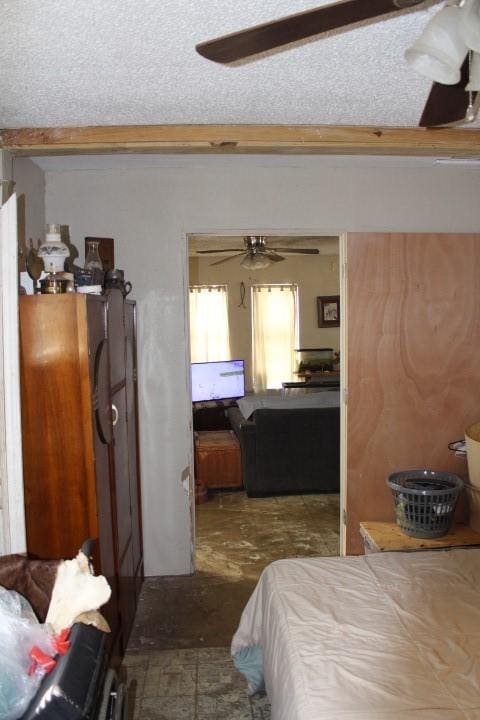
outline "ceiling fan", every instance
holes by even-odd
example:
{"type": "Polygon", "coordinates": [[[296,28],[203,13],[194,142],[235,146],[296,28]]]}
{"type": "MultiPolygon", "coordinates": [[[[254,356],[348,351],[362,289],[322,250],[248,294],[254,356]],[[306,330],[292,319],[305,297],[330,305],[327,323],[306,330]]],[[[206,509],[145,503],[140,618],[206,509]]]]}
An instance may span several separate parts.
{"type": "Polygon", "coordinates": [[[272,248],[267,245],[266,236],[246,236],[244,239],[244,249],[236,248],[226,248],[211,250],[198,250],[197,254],[205,254],[223,252],[235,252],[236,254],[212,263],[211,266],[219,265],[241,256],[243,258],[240,263],[242,267],[253,270],[258,269],[263,269],[274,263],[286,260],[283,256],[277,253],[294,254],[319,254],[319,248],[272,248]]]}
{"type": "MultiPolygon", "coordinates": [[[[475,96],[480,88],[480,0],[447,0],[447,4],[429,23],[419,42],[407,51],[406,58],[414,68],[434,81],[419,123],[420,127],[431,127],[463,122],[472,122],[476,116],[475,96]],[[446,78],[444,73],[445,45],[451,45],[453,35],[454,50],[460,53],[457,67],[446,78]],[[428,31],[434,44],[439,46],[441,58],[428,56],[425,46],[428,31]],[[429,26],[435,24],[440,26],[429,31],[429,26]],[[457,25],[464,23],[460,30],[460,38],[457,25]],[[472,68],[473,64],[479,66],[473,73],[472,68]],[[446,11],[450,16],[445,24],[446,11]]],[[[201,43],[196,46],[197,52],[207,59],[224,64],[233,62],[307,38],[334,30],[348,29],[353,24],[367,20],[375,20],[386,14],[402,11],[424,3],[426,0],[344,0],[295,14],[201,43]]],[[[451,62],[447,48],[447,60],[451,62]]],[[[428,52],[434,51],[428,46],[428,52]]]]}

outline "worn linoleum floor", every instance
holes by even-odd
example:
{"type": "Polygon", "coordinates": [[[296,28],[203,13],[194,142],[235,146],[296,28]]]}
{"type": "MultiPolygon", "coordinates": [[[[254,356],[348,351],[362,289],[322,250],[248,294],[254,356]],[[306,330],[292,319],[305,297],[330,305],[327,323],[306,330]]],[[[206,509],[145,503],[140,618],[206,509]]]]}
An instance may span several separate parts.
{"type": "Polygon", "coordinates": [[[270,720],[270,709],[266,695],[247,696],[243,678],[235,669],[231,660],[229,648],[243,609],[264,567],[274,560],[287,557],[338,555],[339,546],[339,495],[280,496],[265,498],[247,498],[244,492],[221,492],[210,495],[208,502],[198,505],[196,512],[197,552],[195,575],[185,576],[146,578],[124,664],[129,690],[129,718],[148,720],[270,720]]]}

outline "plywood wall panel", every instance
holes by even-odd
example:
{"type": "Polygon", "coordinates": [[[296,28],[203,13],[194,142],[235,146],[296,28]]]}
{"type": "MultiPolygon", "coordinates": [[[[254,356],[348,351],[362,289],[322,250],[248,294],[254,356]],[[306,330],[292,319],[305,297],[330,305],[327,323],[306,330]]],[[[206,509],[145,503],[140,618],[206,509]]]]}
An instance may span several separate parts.
{"type": "Polygon", "coordinates": [[[347,348],[346,470],[347,554],[363,552],[363,546],[358,529],[360,520],[393,520],[393,503],[385,479],[395,470],[422,467],[466,473],[466,460],[457,458],[448,448],[448,443],[463,436],[464,427],[480,418],[480,235],[406,234],[351,234],[346,240],[347,348]]]}

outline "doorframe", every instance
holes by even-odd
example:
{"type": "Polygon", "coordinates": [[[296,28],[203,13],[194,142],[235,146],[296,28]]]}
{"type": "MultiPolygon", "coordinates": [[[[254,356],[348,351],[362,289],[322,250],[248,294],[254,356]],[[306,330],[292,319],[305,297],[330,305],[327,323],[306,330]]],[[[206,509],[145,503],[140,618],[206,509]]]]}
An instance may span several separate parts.
{"type": "MultiPolygon", "coordinates": [[[[338,237],[339,270],[339,287],[341,314],[340,329],[340,467],[339,554],[344,556],[346,552],[346,525],[344,511],[346,512],[346,456],[346,411],[347,393],[345,382],[347,369],[346,362],[346,309],[345,305],[346,297],[346,231],[328,232],[324,231],[321,235],[338,237]]],[[[187,377],[187,386],[191,405],[190,351],[189,304],[188,298],[190,274],[189,263],[189,241],[191,236],[202,236],[233,237],[256,234],[263,235],[311,237],[321,237],[318,231],[310,230],[306,231],[278,229],[263,230],[236,230],[232,229],[224,230],[205,230],[185,231],[184,235],[186,263],[186,280],[184,289],[185,311],[185,345],[187,377]]],[[[192,438],[191,453],[191,466],[190,497],[190,516],[195,518],[195,486],[194,451],[192,438]]],[[[190,528],[191,550],[191,569],[195,572],[196,548],[196,529],[194,521],[190,528]]],[[[191,434],[193,438],[193,419],[191,415],[190,420],[191,434]]]]}
{"type": "Polygon", "coordinates": [[[26,552],[26,537],[24,503],[22,451],[19,352],[18,293],[17,207],[17,195],[13,194],[0,208],[0,347],[2,348],[0,358],[0,423],[3,427],[0,437],[1,516],[0,554],[21,553],[26,552]]]}
{"type": "Polygon", "coordinates": [[[339,236],[339,284],[341,313],[340,328],[340,545],[339,554],[343,556],[346,554],[347,526],[347,419],[348,385],[347,338],[347,300],[348,296],[347,289],[347,258],[346,254],[347,244],[347,233],[343,232],[339,236]]]}

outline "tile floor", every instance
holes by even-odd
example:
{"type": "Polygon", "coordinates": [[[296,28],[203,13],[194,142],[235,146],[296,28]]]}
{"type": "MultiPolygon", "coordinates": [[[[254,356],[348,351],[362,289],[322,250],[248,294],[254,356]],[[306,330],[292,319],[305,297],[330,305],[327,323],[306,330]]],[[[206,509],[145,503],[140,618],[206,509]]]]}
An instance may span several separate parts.
{"type": "Polygon", "coordinates": [[[257,694],[250,698],[246,693],[244,680],[232,664],[229,647],[157,651],[141,654],[126,653],[125,663],[129,685],[130,717],[150,720],[270,720],[270,708],[265,694],[257,694]]]}
{"type": "Polygon", "coordinates": [[[129,715],[132,720],[270,720],[270,709],[266,695],[247,696],[244,681],[232,664],[229,647],[243,608],[251,593],[263,568],[270,562],[285,557],[339,554],[339,495],[317,495],[249,498],[242,492],[223,492],[212,495],[207,502],[198,506],[196,511],[197,539],[196,573],[191,576],[147,578],[144,583],[136,618],[124,664],[129,691],[129,715]]]}

